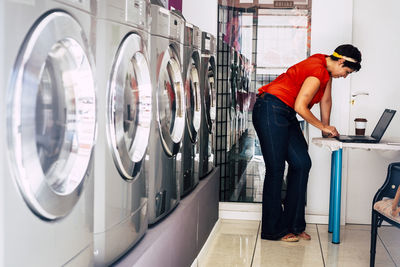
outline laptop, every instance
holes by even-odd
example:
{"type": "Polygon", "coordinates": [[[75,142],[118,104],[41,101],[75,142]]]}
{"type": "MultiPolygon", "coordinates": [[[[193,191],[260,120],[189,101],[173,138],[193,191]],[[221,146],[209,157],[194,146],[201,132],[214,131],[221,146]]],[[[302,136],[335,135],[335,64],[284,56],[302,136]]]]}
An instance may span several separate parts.
{"type": "Polygon", "coordinates": [[[363,143],[379,143],[381,139],[389,125],[392,119],[396,112],[396,110],[385,109],[382,115],[374,129],[371,135],[371,136],[349,135],[341,135],[334,137],[338,140],[342,142],[363,143]]]}

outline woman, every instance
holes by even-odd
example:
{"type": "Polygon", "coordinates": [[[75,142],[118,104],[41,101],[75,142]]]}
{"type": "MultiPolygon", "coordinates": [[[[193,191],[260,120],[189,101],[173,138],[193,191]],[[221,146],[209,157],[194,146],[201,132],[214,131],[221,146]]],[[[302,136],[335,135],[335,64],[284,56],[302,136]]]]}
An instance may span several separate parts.
{"type": "Polygon", "coordinates": [[[339,135],[337,129],[330,124],[330,115],[332,102],[331,93],[332,78],[345,78],[351,73],[360,69],[361,53],[356,47],[347,44],[337,47],[331,56],[316,54],[291,67],[272,82],[260,88],[257,100],[253,109],[253,123],[258,136],[266,168],[263,192],[262,221],[261,238],[266,239],[293,242],[303,239],[310,240],[311,238],[305,231],[306,224],[305,219],[305,198],[308,178],[311,162],[306,141],[303,135],[296,117],[296,112],[309,123],[321,130],[324,137],[333,137],[339,135]],[[282,208],[281,197],[281,190],[286,161],[289,166],[287,176],[287,195],[282,208]],[[320,120],[313,115],[310,110],[315,103],[320,103],[320,120]]]}

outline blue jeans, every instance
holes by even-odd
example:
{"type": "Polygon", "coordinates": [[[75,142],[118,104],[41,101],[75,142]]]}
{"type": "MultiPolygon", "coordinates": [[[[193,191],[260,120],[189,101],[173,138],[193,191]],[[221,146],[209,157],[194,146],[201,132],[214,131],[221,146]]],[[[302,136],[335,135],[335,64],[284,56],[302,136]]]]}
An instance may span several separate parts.
{"type": "Polygon", "coordinates": [[[294,110],[276,97],[270,94],[264,94],[262,98],[258,97],[253,109],[253,123],[259,139],[266,169],[263,191],[262,210],[262,217],[261,238],[275,240],[280,238],[289,233],[297,234],[303,232],[306,226],[305,217],[305,211],[306,191],[311,161],[308,151],[308,146],[301,130],[294,110]],[[285,160],[289,165],[287,177],[287,193],[282,206],[281,199],[281,191],[285,167],[285,160]]]}

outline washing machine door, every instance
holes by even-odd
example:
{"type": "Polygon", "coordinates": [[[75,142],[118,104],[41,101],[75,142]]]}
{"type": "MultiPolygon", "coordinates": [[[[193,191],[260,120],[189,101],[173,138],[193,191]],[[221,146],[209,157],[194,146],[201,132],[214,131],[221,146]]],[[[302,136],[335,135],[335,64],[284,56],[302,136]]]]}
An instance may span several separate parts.
{"type": "Polygon", "coordinates": [[[40,217],[47,220],[56,220],[68,214],[77,202],[82,192],[85,179],[91,172],[91,158],[95,137],[96,125],[95,86],[91,64],[92,60],[88,43],[83,30],[76,20],[68,14],[63,12],[53,12],[39,19],[26,37],[15,64],[7,93],[7,133],[10,156],[10,164],[14,171],[17,184],[23,197],[31,210],[40,217]]]}
{"type": "Polygon", "coordinates": [[[198,67],[199,65],[199,52],[194,52],[189,63],[187,72],[187,78],[185,86],[186,96],[186,118],[189,135],[192,143],[195,143],[197,139],[197,134],[199,130],[201,121],[201,102],[200,83],[198,67]]]}
{"type": "Polygon", "coordinates": [[[142,38],[138,35],[134,33],[129,33],[122,41],[116,55],[112,69],[111,77],[108,86],[108,135],[115,164],[118,170],[124,179],[131,180],[136,178],[141,170],[142,163],[145,157],[150,133],[152,92],[151,87],[150,73],[146,56],[146,50],[142,38]]]}
{"type": "Polygon", "coordinates": [[[178,152],[185,125],[185,109],[184,88],[179,60],[173,47],[171,46],[165,51],[161,62],[158,83],[157,97],[158,121],[160,131],[160,135],[164,150],[168,156],[175,156],[178,152]]]}
{"type": "Polygon", "coordinates": [[[212,131],[213,124],[216,118],[216,92],[215,83],[216,75],[215,77],[216,72],[215,65],[215,58],[212,56],[210,56],[206,70],[205,77],[206,80],[205,83],[206,84],[204,92],[205,108],[206,119],[209,132],[210,133],[212,133],[213,129],[212,131]]]}

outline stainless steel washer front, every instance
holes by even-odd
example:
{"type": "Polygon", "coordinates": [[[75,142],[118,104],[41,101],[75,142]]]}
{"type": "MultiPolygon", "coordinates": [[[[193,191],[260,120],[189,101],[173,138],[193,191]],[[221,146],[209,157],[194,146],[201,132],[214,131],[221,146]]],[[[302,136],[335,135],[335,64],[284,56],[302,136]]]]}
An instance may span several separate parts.
{"type": "Polygon", "coordinates": [[[212,56],[207,67],[206,78],[206,89],[204,92],[205,96],[205,107],[207,122],[208,127],[210,132],[212,131],[213,123],[215,122],[216,116],[216,98],[215,77],[215,64],[214,59],[212,56]]]}
{"type": "Polygon", "coordinates": [[[113,68],[108,99],[108,129],[110,141],[112,145],[113,157],[116,165],[123,178],[130,180],[135,178],[141,170],[141,166],[146,152],[150,133],[152,92],[148,64],[141,47],[141,38],[138,34],[130,33],[122,43],[115,61],[113,68]]]}
{"type": "Polygon", "coordinates": [[[149,9],[149,1],[145,0],[123,1],[97,1],[96,32],[96,52],[98,92],[98,135],[95,152],[95,192],[94,215],[94,266],[110,266],[123,255],[139,242],[147,230],[148,221],[147,204],[147,190],[146,163],[149,157],[148,148],[152,117],[152,88],[149,67],[149,9]]]}
{"type": "Polygon", "coordinates": [[[95,138],[96,118],[94,81],[88,51],[87,41],[81,33],[82,29],[76,20],[68,14],[63,12],[53,12],[40,19],[27,36],[21,49],[17,60],[8,90],[9,98],[7,108],[7,128],[8,148],[10,152],[17,184],[23,197],[31,210],[40,217],[47,220],[54,220],[65,216],[70,212],[78,200],[87,175],[95,138]]]}
{"type": "Polygon", "coordinates": [[[203,103],[203,114],[200,132],[201,137],[200,142],[200,161],[199,174],[200,178],[206,177],[213,169],[215,165],[215,135],[216,103],[216,94],[215,81],[216,77],[215,42],[215,38],[210,34],[206,32],[202,32],[202,54],[201,67],[202,71],[201,73],[202,77],[201,82],[201,92],[203,103]]]}
{"type": "Polygon", "coordinates": [[[163,59],[161,63],[159,81],[157,94],[158,120],[163,147],[166,153],[170,156],[174,156],[179,150],[179,146],[185,125],[185,108],[184,89],[180,67],[176,54],[171,46],[165,51],[163,59]]]}
{"type": "Polygon", "coordinates": [[[149,150],[149,157],[146,163],[146,175],[148,179],[148,204],[149,224],[150,226],[168,215],[178,204],[180,200],[179,181],[177,173],[179,164],[181,159],[180,150],[183,135],[185,128],[185,116],[186,110],[184,88],[182,76],[182,57],[181,40],[183,32],[183,21],[163,7],[152,4],[150,10],[152,19],[151,30],[150,71],[153,93],[153,100],[152,125],[150,133],[149,150]]]}
{"type": "Polygon", "coordinates": [[[200,127],[201,117],[201,104],[200,85],[200,81],[198,69],[195,62],[192,57],[189,67],[189,80],[187,88],[187,101],[189,104],[187,108],[187,120],[189,132],[189,135],[193,143],[196,141],[198,131],[200,127]]]}

